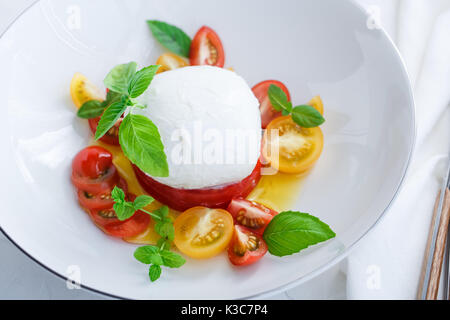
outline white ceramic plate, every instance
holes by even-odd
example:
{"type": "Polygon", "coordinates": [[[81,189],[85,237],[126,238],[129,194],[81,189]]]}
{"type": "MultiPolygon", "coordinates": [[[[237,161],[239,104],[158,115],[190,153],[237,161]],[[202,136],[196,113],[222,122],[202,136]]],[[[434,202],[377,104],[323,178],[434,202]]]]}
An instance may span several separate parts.
{"type": "Polygon", "coordinates": [[[375,225],[394,199],[407,168],[414,140],[414,105],[408,78],[398,53],[384,31],[373,27],[364,11],[350,1],[320,0],[265,1],[259,0],[239,1],[184,0],[176,1],[144,0],[118,1],[105,0],[89,1],[41,1],[30,8],[10,27],[0,40],[0,102],[3,120],[0,130],[0,157],[2,208],[0,215],[0,227],[19,247],[44,266],[62,277],[67,277],[75,265],[81,272],[81,283],[85,287],[118,297],[160,299],[189,298],[240,298],[258,296],[292,286],[313,277],[343,257],[353,245],[375,225]],[[324,98],[326,122],[323,126],[325,145],[322,157],[306,180],[293,209],[310,212],[328,223],[337,233],[336,239],[286,258],[266,257],[259,263],[247,268],[237,269],[230,266],[225,255],[206,261],[189,260],[180,270],[164,270],[162,278],[152,285],[148,280],[147,268],[133,259],[134,246],[107,237],[93,225],[77,204],[69,178],[71,159],[86,144],[90,134],[86,121],[76,118],[69,92],[69,84],[73,74],[79,70],[99,85],[107,71],[116,64],[133,60],[142,65],[152,64],[164,50],[152,37],[145,23],[145,19],[158,19],[181,26],[191,37],[202,24],[212,26],[222,38],[226,52],[226,66],[232,66],[252,85],[262,80],[274,78],[283,81],[290,90],[295,102],[302,103],[318,93],[324,98]]]}

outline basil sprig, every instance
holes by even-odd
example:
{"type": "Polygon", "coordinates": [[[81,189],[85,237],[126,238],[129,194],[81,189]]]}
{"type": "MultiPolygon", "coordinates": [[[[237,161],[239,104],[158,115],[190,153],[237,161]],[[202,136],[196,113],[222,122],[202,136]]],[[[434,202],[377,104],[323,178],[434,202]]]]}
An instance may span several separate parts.
{"type": "MultiPolygon", "coordinates": [[[[146,91],[160,65],[152,65],[136,71],[137,65],[134,61],[127,64],[122,64],[115,67],[110,71],[104,80],[104,84],[109,90],[107,97],[104,103],[92,102],[85,104],[82,114],[89,117],[102,115],[99,121],[95,135],[95,140],[99,139],[110,130],[123,115],[126,110],[131,107],[147,108],[137,103],[135,99],[146,91]]],[[[140,115],[135,115],[130,112],[123,120],[119,128],[119,142],[125,155],[133,163],[145,172],[156,177],[167,177],[169,174],[167,159],[158,129],[150,119],[140,115]]]]}
{"type": "Polygon", "coordinates": [[[273,255],[280,257],[296,253],[312,245],[334,238],[336,235],[327,224],[315,217],[306,213],[291,211],[286,211],[280,213],[273,218],[264,231],[263,237],[268,247],[269,252],[273,255]]]}
{"type": "Polygon", "coordinates": [[[150,265],[149,270],[149,277],[152,282],[156,281],[160,276],[162,271],[161,266],[172,268],[180,268],[186,261],[182,256],[174,252],[170,251],[171,244],[174,238],[174,228],[172,219],[169,216],[169,210],[167,206],[163,206],[151,213],[143,208],[154,201],[152,197],[145,195],[140,195],[133,201],[127,201],[123,190],[116,186],[111,193],[112,198],[115,202],[114,209],[119,220],[123,221],[130,218],[138,210],[148,214],[154,220],[155,224],[154,228],[156,233],[161,237],[156,246],[150,245],[138,247],[135,251],[133,256],[142,263],[150,265]]]}
{"type": "Polygon", "coordinates": [[[148,20],[147,23],[154,37],[165,47],[174,53],[185,57],[189,57],[189,53],[191,44],[191,40],[189,36],[183,31],[179,28],[175,26],[161,21],[155,20],[148,20]]]}
{"type": "Polygon", "coordinates": [[[149,270],[149,277],[152,282],[156,281],[160,276],[162,271],[161,266],[172,268],[178,268],[185,264],[185,259],[180,255],[176,253],[166,249],[162,247],[148,245],[137,248],[134,253],[135,258],[142,263],[150,265],[149,270]]]}
{"type": "Polygon", "coordinates": [[[138,210],[142,210],[146,206],[153,202],[155,200],[151,197],[146,195],[141,195],[135,198],[135,200],[131,202],[125,200],[125,195],[124,191],[120,188],[116,186],[111,192],[111,196],[115,203],[114,204],[113,208],[119,220],[122,221],[128,219],[138,210]]]}
{"type": "Polygon", "coordinates": [[[307,105],[301,105],[293,107],[291,102],[287,98],[285,92],[279,87],[271,83],[268,90],[268,96],[273,108],[278,111],[281,111],[283,115],[287,115],[291,114],[293,121],[299,125],[305,128],[309,128],[316,127],[326,122],[321,113],[311,106],[307,105]]]}
{"type": "Polygon", "coordinates": [[[119,98],[105,110],[99,122],[95,136],[96,140],[100,139],[117,121],[123,114],[128,107],[137,105],[134,99],[141,95],[149,86],[159,66],[157,65],[146,67],[136,72],[137,65],[134,61],[127,64],[122,64],[115,67],[108,73],[104,80],[104,84],[108,89],[121,95],[119,100],[119,98]]]}

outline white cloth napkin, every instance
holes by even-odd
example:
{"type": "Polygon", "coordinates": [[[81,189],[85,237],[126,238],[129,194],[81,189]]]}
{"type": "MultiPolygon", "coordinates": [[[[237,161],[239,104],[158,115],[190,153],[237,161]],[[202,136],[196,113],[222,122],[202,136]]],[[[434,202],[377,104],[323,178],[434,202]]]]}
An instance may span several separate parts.
{"type": "Polygon", "coordinates": [[[417,293],[423,258],[435,199],[443,177],[450,145],[450,107],[450,0],[371,0],[359,0],[363,5],[380,13],[381,23],[397,44],[407,66],[415,94],[416,105],[417,141],[410,169],[399,196],[380,224],[371,232],[349,256],[346,262],[346,279],[347,299],[414,299],[417,293]]]}

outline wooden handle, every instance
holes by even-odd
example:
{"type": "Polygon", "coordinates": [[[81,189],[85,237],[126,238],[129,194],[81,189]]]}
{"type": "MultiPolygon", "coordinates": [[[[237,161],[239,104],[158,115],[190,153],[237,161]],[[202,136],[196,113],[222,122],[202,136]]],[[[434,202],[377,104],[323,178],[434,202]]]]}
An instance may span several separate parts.
{"type": "MultiPolygon", "coordinates": [[[[426,293],[426,300],[437,300],[440,278],[444,256],[449,223],[450,219],[450,190],[447,188],[445,192],[441,215],[436,239],[435,248],[433,255],[428,285],[426,293]]],[[[431,245],[433,229],[436,218],[438,207],[439,205],[440,193],[439,193],[436,200],[433,216],[431,228],[428,239],[427,249],[425,255],[424,269],[422,275],[421,284],[423,285],[424,281],[426,264],[431,245]]],[[[422,290],[422,288],[420,288],[419,295],[422,290]]]]}

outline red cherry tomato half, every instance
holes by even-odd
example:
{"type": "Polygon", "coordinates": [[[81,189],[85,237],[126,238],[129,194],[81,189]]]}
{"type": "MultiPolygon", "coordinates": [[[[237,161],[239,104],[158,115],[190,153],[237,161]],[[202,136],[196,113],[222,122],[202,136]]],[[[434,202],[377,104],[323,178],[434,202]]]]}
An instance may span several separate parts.
{"type": "Polygon", "coordinates": [[[241,181],[233,184],[229,184],[222,186],[200,189],[179,189],[168,186],[158,182],[147,175],[137,167],[133,166],[137,178],[140,184],[145,190],[148,193],[157,200],[176,210],[183,211],[196,206],[202,206],[210,208],[226,208],[233,197],[246,197],[252,191],[259,181],[261,176],[261,165],[259,160],[252,173],[247,177],[241,181]]]}
{"type": "Polygon", "coordinates": [[[287,97],[290,102],[290,95],[288,90],[284,84],[279,81],[273,80],[266,80],[255,85],[252,89],[253,93],[260,103],[261,123],[262,128],[265,129],[268,124],[274,119],[282,115],[281,111],[277,111],[273,108],[268,95],[268,90],[270,85],[273,84],[279,87],[284,91],[287,97]]]}
{"type": "Polygon", "coordinates": [[[91,218],[97,226],[107,234],[111,236],[123,238],[124,237],[132,237],[142,233],[146,230],[150,222],[150,216],[142,211],[138,211],[130,218],[126,220],[122,221],[118,220],[113,209],[106,209],[104,210],[90,210],[89,214],[91,218]]]}
{"type": "Polygon", "coordinates": [[[91,219],[97,226],[103,230],[103,227],[110,223],[113,223],[120,222],[117,218],[116,214],[113,208],[109,208],[107,209],[91,210],[87,210],[91,219]]]}
{"type": "Polygon", "coordinates": [[[265,229],[269,223],[272,219],[272,217],[279,213],[275,211],[266,207],[261,204],[251,201],[244,199],[241,198],[237,199],[233,199],[229,205],[227,210],[233,217],[236,223],[248,228],[253,232],[257,234],[262,235],[265,229]]]}
{"type": "MultiPolygon", "coordinates": [[[[123,119],[123,117],[116,122],[116,124],[107,132],[106,132],[104,136],[99,139],[101,141],[108,144],[113,145],[119,146],[119,136],[118,138],[119,128],[121,123],[123,119]]],[[[88,120],[92,133],[95,135],[101,116],[100,117],[94,118],[88,120]]]]}
{"type": "Polygon", "coordinates": [[[257,261],[263,257],[266,253],[268,249],[267,245],[260,235],[258,235],[249,229],[235,224],[234,229],[234,233],[232,239],[228,248],[228,255],[230,262],[234,265],[238,266],[242,266],[249,265],[257,261]]]}
{"type": "MultiPolygon", "coordinates": [[[[111,193],[112,189],[107,190],[100,194],[93,194],[83,190],[78,189],[77,194],[78,192],[78,198],[80,205],[84,208],[88,210],[101,210],[110,209],[114,206],[114,201],[111,197],[111,193]]],[[[128,190],[128,186],[125,180],[121,178],[119,181],[118,185],[126,194],[128,190]]]]}
{"type": "MultiPolygon", "coordinates": [[[[149,215],[141,211],[137,211],[133,216],[126,220],[122,221],[119,220],[113,208],[108,209],[100,210],[89,210],[88,212],[91,218],[95,224],[107,234],[111,236],[118,237],[132,237],[137,235],[145,231],[149,224],[151,219],[149,215]]],[[[135,196],[129,193],[127,196],[128,200],[132,201],[135,197],[135,196]]]]}
{"type": "Polygon", "coordinates": [[[115,222],[108,224],[103,227],[104,232],[111,236],[123,238],[124,237],[131,237],[139,235],[147,229],[151,219],[149,215],[141,211],[137,211],[132,217],[124,221],[115,222]]]}
{"type": "Polygon", "coordinates": [[[72,162],[72,172],[71,179],[73,184],[79,189],[94,194],[100,194],[112,189],[116,185],[119,180],[118,172],[112,162],[112,154],[105,149],[97,146],[90,146],[80,151],[75,157],[72,162]]]}
{"type": "Polygon", "coordinates": [[[219,37],[214,30],[206,26],[202,26],[199,30],[195,36],[191,44],[189,57],[191,65],[208,65],[220,67],[223,67],[224,65],[225,58],[223,46],[219,37]]]}

